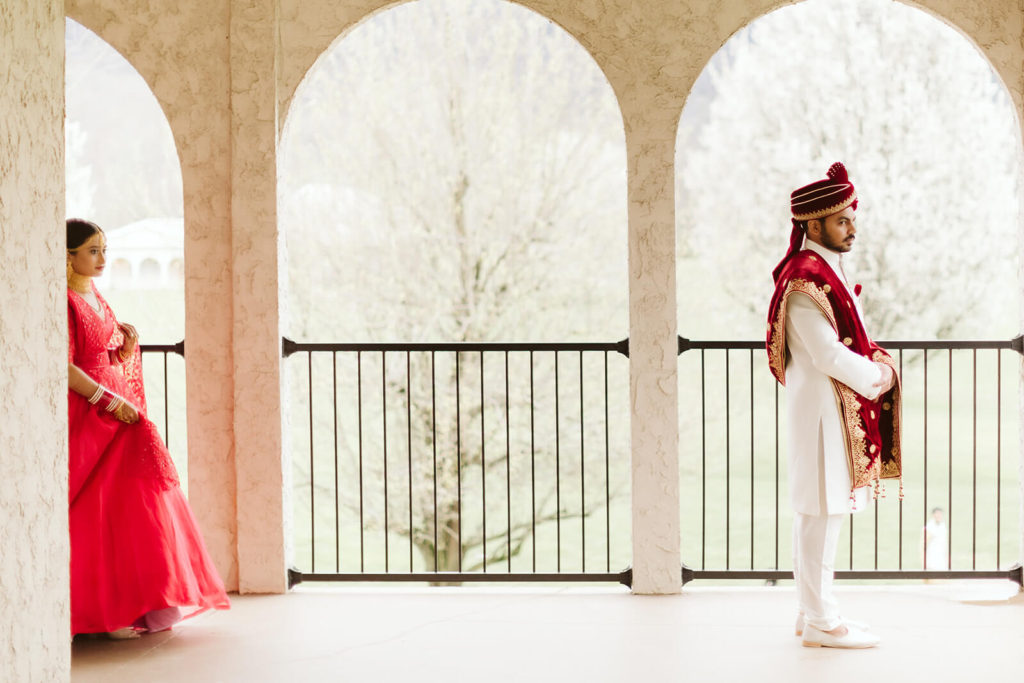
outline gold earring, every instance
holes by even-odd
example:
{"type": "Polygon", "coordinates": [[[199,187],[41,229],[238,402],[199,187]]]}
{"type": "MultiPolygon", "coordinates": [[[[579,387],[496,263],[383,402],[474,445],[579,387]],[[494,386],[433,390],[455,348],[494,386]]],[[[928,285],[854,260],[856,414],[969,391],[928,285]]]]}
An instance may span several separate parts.
{"type": "Polygon", "coordinates": [[[67,278],[69,285],[75,272],[72,265],[70,259],[68,259],[67,264],[67,278]]]}

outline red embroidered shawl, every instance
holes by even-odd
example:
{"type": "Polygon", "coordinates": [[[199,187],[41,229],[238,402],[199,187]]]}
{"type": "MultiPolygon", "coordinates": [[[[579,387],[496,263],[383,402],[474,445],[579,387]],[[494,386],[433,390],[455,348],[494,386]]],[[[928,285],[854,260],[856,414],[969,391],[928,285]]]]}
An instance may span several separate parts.
{"type": "MultiPolygon", "coordinates": [[[[811,250],[804,250],[795,255],[778,274],[775,291],[770,304],[766,347],[771,371],[779,382],[785,386],[785,370],[789,353],[786,343],[786,306],[791,293],[806,294],[818,307],[836,332],[839,339],[853,351],[873,361],[887,364],[896,372],[898,368],[888,352],[873,342],[868,336],[848,290],[828,264],[811,250]]],[[[853,490],[880,480],[901,478],[901,389],[898,375],[894,387],[872,401],[835,379],[831,379],[841,419],[853,490]]]]}

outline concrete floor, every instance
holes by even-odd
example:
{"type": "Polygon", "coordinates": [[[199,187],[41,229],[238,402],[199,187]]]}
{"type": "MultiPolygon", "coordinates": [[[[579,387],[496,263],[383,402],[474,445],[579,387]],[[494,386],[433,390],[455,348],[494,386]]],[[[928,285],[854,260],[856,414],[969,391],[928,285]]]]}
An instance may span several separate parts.
{"type": "Polygon", "coordinates": [[[231,611],[203,614],[166,632],[124,642],[76,639],[73,645],[72,683],[247,682],[470,682],[724,681],[861,683],[963,681],[982,683],[1024,680],[1024,598],[1010,582],[968,582],[925,586],[839,586],[839,599],[849,617],[869,622],[883,642],[878,649],[854,651],[802,648],[793,633],[794,595],[792,587],[687,587],[681,596],[635,597],[620,588],[471,587],[453,588],[301,586],[289,595],[234,597],[231,611]]]}

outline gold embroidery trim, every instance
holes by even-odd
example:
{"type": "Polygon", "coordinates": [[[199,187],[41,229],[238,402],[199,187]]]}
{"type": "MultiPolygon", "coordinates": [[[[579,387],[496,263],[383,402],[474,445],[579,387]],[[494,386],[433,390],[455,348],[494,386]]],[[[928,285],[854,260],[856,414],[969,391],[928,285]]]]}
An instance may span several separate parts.
{"type": "Polygon", "coordinates": [[[878,460],[872,465],[871,458],[867,455],[866,432],[862,427],[859,413],[862,404],[853,390],[841,382],[831,378],[843,422],[846,428],[844,432],[850,469],[851,489],[855,489],[869,484],[872,480],[877,478],[878,460]]]}
{"type": "Polygon", "coordinates": [[[857,199],[857,195],[855,191],[849,198],[833,206],[813,212],[805,214],[794,214],[793,218],[799,221],[803,221],[825,217],[843,210],[854,203],[857,199]]]}
{"type": "Polygon", "coordinates": [[[883,464],[880,474],[880,478],[887,479],[902,478],[901,423],[902,418],[901,411],[901,395],[902,389],[897,364],[889,357],[880,351],[876,351],[872,357],[873,361],[888,364],[894,373],[896,378],[891,401],[884,402],[883,407],[892,410],[891,462],[883,464]]]}
{"type": "Polygon", "coordinates": [[[826,292],[810,281],[800,278],[794,278],[787,283],[776,317],[772,322],[772,334],[768,349],[770,369],[781,384],[785,385],[786,346],[785,341],[785,327],[786,313],[789,296],[794,293],[802,293],[808,296],[818,306],[833,328],[837,328],[834,314],[826,292]]]}

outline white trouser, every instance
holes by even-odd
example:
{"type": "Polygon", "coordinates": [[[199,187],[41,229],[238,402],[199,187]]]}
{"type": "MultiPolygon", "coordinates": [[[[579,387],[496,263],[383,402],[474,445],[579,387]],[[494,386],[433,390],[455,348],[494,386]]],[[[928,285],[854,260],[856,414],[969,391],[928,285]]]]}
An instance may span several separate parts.
{"type": "Polygon", "coordinates": [[[808,515],[794,512],[793,539],[793,564],[800,612],[804,615],[805,623],[824,631],[832,630],[841,624],[837,604],[832,591],[835,558],[844,514],[830,515],[808,515]]]}

